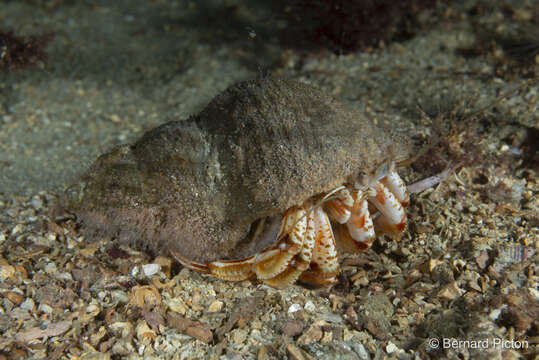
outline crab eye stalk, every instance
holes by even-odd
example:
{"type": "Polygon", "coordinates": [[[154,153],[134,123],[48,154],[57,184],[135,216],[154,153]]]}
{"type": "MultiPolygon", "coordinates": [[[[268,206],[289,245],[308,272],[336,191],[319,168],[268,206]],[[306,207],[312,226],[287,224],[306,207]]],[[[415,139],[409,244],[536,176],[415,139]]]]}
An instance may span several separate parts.
{"type": "Polygon", "coordinates": [[[359,190],[359,189],[363,189],[369,186],[369,175],[365,172],[361,170],[360,170],[357,175],[354,183],[354,187],[359,190]]]}

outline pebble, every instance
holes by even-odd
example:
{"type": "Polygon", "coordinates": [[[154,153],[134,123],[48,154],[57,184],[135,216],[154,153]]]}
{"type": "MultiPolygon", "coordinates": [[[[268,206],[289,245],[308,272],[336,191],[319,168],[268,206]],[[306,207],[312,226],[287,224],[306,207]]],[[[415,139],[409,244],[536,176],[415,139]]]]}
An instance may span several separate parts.
{"type": "Polygon", "coordinates": [[[302,309],[301,305],[297,303],[294,303],[289,307],[288,312],[290,314],[294,313],[302,309]]]}
{"type": "Polygon", "coordinates": [[[391,354],[399,350],[399,348],[394,344],[393,344],[390,340],[386,346],[386,352],[389,354],[391,354]]]}
{"type": "Polygon", "coordinates": [[[37,210],[43,208],[43,201],[40,196],[36,196],[31,199],[30,203],[33,208],[37,210]]]}
{"type": "Polygon", "coordinates": [[[34,302],[31,298],[28,298],[22,302],[20,306],[21,309],[26,310],[31,312],[33,311],[35,307],[35,303],[34,302]]]}
{"type": "Polygon", "coordinates": [[[131,323],[129,322],[115,322],[110,325],[110,327],[113,331],[120,332],[121,338],[125,338],[129,337],[132,333],[133,331],[133,327],[131,323]]]}
{"type": "Polygon", "coordinates": [[[53,275],[57,273],[57,268],[55,263],[51,262],[49,263],[47,263],[44,268],[45,273],[50,274],[48,275],[53,275]]]}
{"type": "Polygon", "coordinates": [[[330,331],[325,331],[321,340],[322,343],[325,344],[329,344],[333,342],[333,332],[330,331]]]}
{"type": "Polygon", "coordinates": [[[353,345],[353,347],[355,351],[362,360],[370,360],[370,358],[371,358],[369,353],[366,349],[363,344],[354,342],[353,345]]]}
{"type": "Polygon", "coordinates": [[[497,309],[492,310],[489,314],[489,318],[493,321],[497,320],[501,313],[503,309],[507,307],[507,306],[504,305],[504,306],[497,309]]]}
{"type": "Polygon", "coordinates": [[[42,313],[48,314],[52,314],[53,312],[53,308],[50,306],[44,303],[41,303],[38,307],[38,311],[42,313]]]}
{"type": "Polygon", "coordinates": [[[314,304],[310,299],[309,302],[308,300],[304,306],[304,309],[310,312],[314,312],[316,310],[316,306],[314,304]]]}
{"type": "Polygon", "coordinates": [[[136,335],[137,339],[145,344],[149,343],[155,339],[156,335],[154,331],[149,327],[146,321],[140,321],[136,328],[136,335]]]}
{"type": "Polygon", "coordinates": [[[187,310],[187,307],[185,303],[182,299],[178,298],[173,298],[167,304],[170,309],[171,310],[184,316],[187,310]]]}
{"type": "Polygon", "coordinates": [[[129,299],[128,295],[124,292],[119,290],[115,290],[110,293],[111,299],[113,303],[128,303],[129,299]]]}
{"type": "Polygon", "coordinates": [[[292,337],[296,336],[302,333],[304,326],[303,322],[298,320],[293,320],[285,322],[281,328],[282,333],[287,336],[292,337]]]}
{"type": "Polygon", "coordinates": [[[287,350],[292,360],[304,360],[305,358],[301,349],[296,346],[292,344],[288,344],[287,346],[287,350]]]}
{"type": "Polygon", "coordinates": [[[12,229],[11,234],[12,236],[16,235],[22,232],[23,230],[23,226],[22,224],[18,224],[12,229]]]}
{"type": "Polygon", "coordinates": [[[297,342],[298,344],[303,345],[308,345],[319,341],[323,335],[322,326],[329,324],[322,320],[317,320],[301,335],[297,342]]]}
{"type": "Polygon", "coordinates": [[[82,360],[110,360],[112,355],[99,352],[87,352],[89,353],[85,353],[79,358],[82,360]]]}
{"type": "Polygon", "coordinates": [[[236,329],[232,331],[232,340],[234,344],[239,345],[243,344],[245,341],[247,337],[247,331],[244,329],[236,329]]]}
{"type": "Polygon", "coordinates": [[[14,305],[18,306],[20,304],[24,301],[24,296],[16,292],[12,291],[8,291],[3,294],[3,296],[6,298],[11,301],[14,305]]]}
{"type": "Polygon", "coordinates": [[[222,310],[224,304],[222,301],[216,300],[217,301],[212,302],[209,307],[208,310],[210,312],[218,312],[222,310]]]}
{"type": "Polygon", "coordinates": [[[161,265],[153,263],[149,263],[151,264],[146,264],[142,265],[142,272],[143,272],[145,276],[151,276],[159,272],[161,268],[161,265]]]}
{"type": "Polygon", "coordinates": [[[317,314],[317,316],[319,319],[324,320],[331,323],[344,323],[344,321],[342,317],[338,314],[332,313],[322,313],[318,316],[317,314]]]}
{"type": "Polygon", "coordinates": [[[271,358],[270,353],[271,351],[269,346],[265,345],[264,345],[260,347],[257,354],[257,359],[260,360],[270,360],[271,358]]]}
{"type": "Polygon", "coordinates": [[[159,256],[154,259],[154,263],[159,265],[161,266],[161,270],[164,272],[167,277],[170,277],[170,273],[173,263],[172,259],[171,259],[167,257],[159,256]]]}
{"type": "Polygon", "coordinates": [[[528,287],[528,289],[531,295],[538,301],[539,301],[539,291],[537,289],[530,287],[528,287]]]}
{"type": "Polygon", "coordinates": [[[136,277],[137,277],[137,276],[140,272],[139,266],[134,266],[131,271],[130,274],[131,276],[136,277]]]}
{"type": "Polygon", "coordinates": [[[445,286],[438,292],[438,296],[446,299],[451,300],[455,299],[461,296],[464,292],[461,288],[459,288],[456,281],[454,281],[449,284],[445,286]]]}

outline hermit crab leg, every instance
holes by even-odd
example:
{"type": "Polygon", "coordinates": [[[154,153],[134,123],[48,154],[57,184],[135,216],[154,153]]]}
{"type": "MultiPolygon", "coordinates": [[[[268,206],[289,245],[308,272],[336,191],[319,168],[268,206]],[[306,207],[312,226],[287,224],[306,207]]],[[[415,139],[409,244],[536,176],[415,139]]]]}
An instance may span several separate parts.
{"type": "Polygon", "coordinates": [[[170,250],[171,255],[181,264],[189,269],[204,273],[210,273],[210,270],[207,263],[202,263],[189,260],[180,255],[174,251],[170,250]]]}
{"type": "Polygon", "coordinates": [[[301,250],[290,262],[288,266],[284,271],[272,278],[264,280],[265,283],[276,288],[283,288],[297,281],[302,272],[303,272],[309,267],[312,257],[315,244],[315,220],[311,211],[306,215],[307,225],[303,241],[303,246],[301,250]]]}
{"type": "Polygon", "coordinates": [[[294,207],[286,211],[281,224],[281,230],[279,234],[277,243],[257,254],[254,259],[254,269],[258,279],[265,280],[275,277],[285,270],[294,256],[302,250],[304,238],[307,226],[307,222],[306,209],[294,207]]]}
{"type": "Polygon", "coordinates": [[[252,256],[247,258],[238,260],[226,260],[216,261],[208,263],[208,267],[210,271],[210,274],[221,279],[231,281],[240,281],[248,279],[253,273],[252,268],[253,263],[254,265],[254,256],[252,256]]]}
{"type": "MultiPolygon", "coordinates": [[[[351,237],[357,242],[369,244],[373,242],[375,237],[373,222],[368,209],[368,204],[367,200],[359,200],[354,207],[350,218],[346,225],[351,237]]],[[[360,245],[361,249],[364,247],[360,245]]]]}
{"type": "Polygon", "coordinates": [[[313,210],[313,216],[315,224],[315,243],[310,268],[300,275],[300,280],[310,284],[321,285],[330,284],[336,282],[336,276],[339,272],[339,267],[338,258],[335,240],[328,216],[320,206],[313,210]]]}
{"type": "Polygon", "coordinates": [[[240,281],[245,280],[252,276],[253,272],[252,268],[254,263],[254,256],[242,259],[232,260],[223,260],[206,263],[197,262],[186,259],[175,252],[171,251],[174,258],[184,266],[196,271],[209,274],[221,279],[231,281],[240,281]]]}
{"type": "Polygon", "coordinates": [[[300,273],[308,267],[314,246],[314,220],[306,214],[306,209],[293,207],[286,212],[282,220],[277,243],[253,256],[236,260],[224,260],[202,263],[188,260],[176,253],[172,254],[178,261],[188,268],[201,272],[208,273],[223,280],[236,281],[246,280],[255,273],[258,279],[262,280],[271,285],[277,287],[285,286],[296,281],[300,273]]]}
{"type": "Polygon", "coordinates": [[[380,180],[381,183],[386,186],[397,199],[403,207],[407,207],[410,201],[409,196],[406,185],[402,179],[395,170],[391,170],[385,177],[380,180]]]}
{"type": "Polygon", "coordinates": [[[374,205],[379,211],[381,215],[377,217],[375,221],[376,229],[386,233],[395,233],[404,231],[406,227],[406,214],[401,204],[394,194],[383,184],[380,182],[376,182],[376,195],[368,198],[368,201],[374,205]]]}
{"type": "Polygon", "coordinates": [[[325,205],[327,212],[331,219],[341,224],[346,223],[349,219],[351,215],[351,210],[354,205],[354,200],[348,189],[343,189],[338,193],[336,197],[327,201],[325,205]]]}

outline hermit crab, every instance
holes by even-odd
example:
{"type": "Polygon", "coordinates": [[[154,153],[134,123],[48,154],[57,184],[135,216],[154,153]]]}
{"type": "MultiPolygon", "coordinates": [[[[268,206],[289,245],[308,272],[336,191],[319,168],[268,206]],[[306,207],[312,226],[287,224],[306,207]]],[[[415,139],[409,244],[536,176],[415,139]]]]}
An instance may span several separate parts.
{"type": "Polygon", "coordinates": [[[120,146],[100,157],[69,191],[63,205],[76,215],[87,235],[111,236],[154,252],[169,254],[189,268],[229,280],[242,280],[254,277],[274,287],[284,287],[298,280],[315,285],[333,284],[339,272],[339,251],[356,251],[368,249],[376,235],[381,233],[398,234],[405,230],[407,221],[405,209],[409,201],[406,187],[394,168],[410,155],[410,146],[401,136],[380,128],[345,105],[312,86],[286,79],[266,78],[235,84],[214,98],[201,113],[186,120],[170,122],[149,131],[133,144],[120,146]]]}

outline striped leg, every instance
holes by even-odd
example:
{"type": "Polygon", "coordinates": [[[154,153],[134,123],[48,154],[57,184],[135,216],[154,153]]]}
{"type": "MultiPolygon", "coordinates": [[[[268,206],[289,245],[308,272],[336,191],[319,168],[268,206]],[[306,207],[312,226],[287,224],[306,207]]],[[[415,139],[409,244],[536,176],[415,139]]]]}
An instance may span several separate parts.
{"type": "MultiPolygon", "coordinates": [[[[363,199],[356,202],[352,209],[349,221],[343,226],[339,226],[338,230],[338,244],[341,249],[346,252],[354,252],[367,250],[371,245],[375,239],[375,234],[372,219],[369,212],[367,200],[363,199]]],[[[357,197],[357,193],[354,193],[355,197],[357,197]]]]}
{"type": "Polygon", "coordinates": [[[336,282],[336,277],[340,270],[338,260],[338,256],[334,237],[328,216],[322,208],[319,207],[313,210],[313,215],[315,226],[315,243],[312,258],[309,269],[302,273],[300,276],[301,281],[315,285],[328,285],[336,282]]]}
{"type": "Polygon", "coordinates": [[[178,254],[174,253],[173,256],[181,263],[185,266],[196,271],[207,273],[224,280],[235,281],[247,280],[255,273],[258,279],[273,283],[277,287],[281,285],[287,285],[296,280],[299,274],[294,278],[286,274],[282,274],[287,269],[298,253],[301,259],[309,257],[312,252],[312,248],[314,245],[313,230],[308,230],[307,223],[308,218],[304,209],[292,208],[285,213],[282,221],[277,243],[269,247],[257,254],[244,259],[232,260],[220,260],[207,263],[201,263],[185,259],[178,254]],[[311,245],[304,246],[304,238],[309,239],[309,231],[310,231],[311,245]]]}
{"type": "Polygon", "coordinates": [[[368,201],[374,205],[381,214],[375,220],[375,226],[376,232],[387,233],[402,233],[406,227],[407,221],[406,214],[402,205],[393,193],[381,182],[376,182],[376,196],[369,197],[368,201]]]}
{"type": "Polygon", "coordinates": [[[247,279],[253,275],[252,267],[254,263],[254,256],[252,256],[247,258],[238,260],[225,260],[210,262],[208,266],[210,274],[221,279],[231,281],[241,281],[247,279]]]}
{"type": "Polygon", "coordinates": [[[265,283],[276,288],[283,288],[297,281],[303,271],[309,268],[313,254],[313,250],[315,245],[315,220],[312,212],[306,216],[307,222],[306,230],[304,236],[302,249],[298,254],[294,256],[285,270],[272,278],[264,280],[265,283]]]}
{"type": "Polygon", "coordinates": [[[173,257],[184,266],[190,269],[200,272],[210,274],[221,279],[231,281],[240,281],[248,279],[254,274],[253,272],[254,256],[242,259],[234,260],[224,260],[207,263],[202,263],[188,260],[176,253],[172,252],[173,257]]]}
{"type": "Polygon", "coordinates": [[[336,198],[329,200],[325,205],[326,210],[330,218],[340,224],[346,223],[349,219],[351,215],[351,210],[354,205],[354,199],[350,193],[348,189],[343,189],[338,193],[336,198]]]}
{"type": "Polygon", "coordinates": [[[296,254],[302,250],[305,234],[307,227],[307,218],[305,209],[294,207],[286,211],[283,218],[277,243],[257,254],[254,259],[254,269],[258,279],[263,280],[267,280],[275,277],[283,272],[288,266],[296,254]]]}
{"type": "Polygon", "coordinates": [[[391,171],[388,175],[381,179],[382,184],[386,186],[401,204],[405,209],[409,204],[410,200],[408,192],[405,184],[396,171],[391,171]]]}

